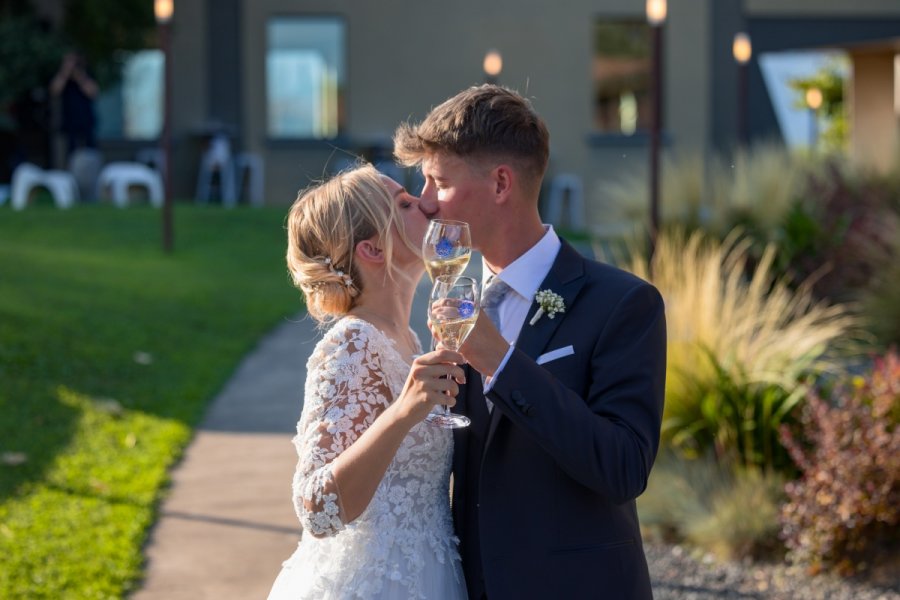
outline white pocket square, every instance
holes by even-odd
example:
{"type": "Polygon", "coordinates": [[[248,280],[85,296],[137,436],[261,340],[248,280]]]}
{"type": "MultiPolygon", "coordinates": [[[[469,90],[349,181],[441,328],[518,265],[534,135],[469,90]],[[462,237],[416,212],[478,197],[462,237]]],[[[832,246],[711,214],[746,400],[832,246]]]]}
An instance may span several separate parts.
{"type": "Polygon", "coordinates": [[[539,365],[545,364],[554,360],[574,354],[574,349],[572,345],[569,345],[543,354],[537,358],[536,363],[539,365]]]}

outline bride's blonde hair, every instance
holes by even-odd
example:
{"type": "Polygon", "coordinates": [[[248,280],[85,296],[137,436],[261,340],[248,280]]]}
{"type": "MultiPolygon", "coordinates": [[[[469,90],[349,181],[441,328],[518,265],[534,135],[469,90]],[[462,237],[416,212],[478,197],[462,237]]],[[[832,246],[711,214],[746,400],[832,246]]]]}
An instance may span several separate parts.
{"type": "Polygon", "coordinates": [[[391,228],[396,227],[402,240],[411,248],[415,248],[408,239],[394,201],[376,169],[367,163],[337,174],[324,182],[319,182],[300,192],[288,213],[286,226],[288,241],[286,259],[292,282],[304,295],[309,314],[321,324],[336,320],[350,311],[364,291],[362,279],[353,259],[355,247],[358,242],[376,237],[384,254],[387,274],[393,274],[393,249],[391,228]]]}

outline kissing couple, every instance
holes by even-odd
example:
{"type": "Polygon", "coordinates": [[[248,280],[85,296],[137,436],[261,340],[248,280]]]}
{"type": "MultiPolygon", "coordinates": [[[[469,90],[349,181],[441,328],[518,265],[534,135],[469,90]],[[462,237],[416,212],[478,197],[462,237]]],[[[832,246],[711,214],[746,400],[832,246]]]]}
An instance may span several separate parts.
{"type": "Polygon", "coordinates": [[[593,598],[638,600],[653,598],[634,500],[645,488],[658,450],[665,384],[666,332],[663,302],[655,287],[629,273],[583,257],[540,219],[538,200],[549,157],[549,131],[528,100],[510,89],[488,84],[467,89],[434,108],[420,124],[401,124],[394,136],[395,156],[402,165],[420,167],[425,183],[418,197],[366,164],[302,191],[287,215],[287,265],[294,284],[303,294],[309,314],[326,329],[309,360],[303,408],[294,441],[299,458],[293,481],[293,501],[304,531],[297,549],[284,565],[270,592],[269,600],[326,599],[453,599],[593,598]],[[425,353],[409,325],[414,291],[425,270],[421,241],[432,219],[468,222],[472,247],[483,255],[482,311],[457,351],[441,345],[425,353]],[[452,430],[431,426],[426,417],[446,406],[471,419],[470,426],[452,430]]]}

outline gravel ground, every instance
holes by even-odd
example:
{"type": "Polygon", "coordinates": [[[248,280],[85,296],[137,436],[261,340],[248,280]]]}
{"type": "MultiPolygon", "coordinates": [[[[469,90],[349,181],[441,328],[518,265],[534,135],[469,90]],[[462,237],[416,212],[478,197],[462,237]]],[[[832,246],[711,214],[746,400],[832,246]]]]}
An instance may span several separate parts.
{"type": "Polygon", "coordinates": [[[645,543],[645,550],[650,568],[655,600],[704,600],[724,598],[732,599],[841,600],[900,600],[900,580],[895,576],[890,587],[877,587],[868,583],[844,580],[831,576],[806,576],[802,569],[781,564],[752,564],[726,563],[716,562],[708,557],[694,558],[684,547],[645,543]]]}

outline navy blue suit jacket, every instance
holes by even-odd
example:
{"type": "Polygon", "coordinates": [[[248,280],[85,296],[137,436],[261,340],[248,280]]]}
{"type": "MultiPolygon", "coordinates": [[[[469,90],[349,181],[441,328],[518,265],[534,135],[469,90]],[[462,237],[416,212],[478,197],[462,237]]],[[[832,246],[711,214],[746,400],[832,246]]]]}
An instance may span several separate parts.
{"type": "Polygon", "coordinates": [[[666,355],[666,330],[662,298],[654,287],[629,273],[584,258],[565,242],[541,287],[562,295],[567,312],[529,324],[538,304],[533,303],[508,362],[488,395],[495,408],[488,414],[479,375],[470,369],[455,410],[471,417],[471,427],[455,430],[453,514],[471,598],[565,598],[644,599],[652,596],[634,500],[644,490],[658,449],[664,394],[666,355]],[[541,354],[571,345],[575,353],[540,365],[535,362],[541,354]]]}

